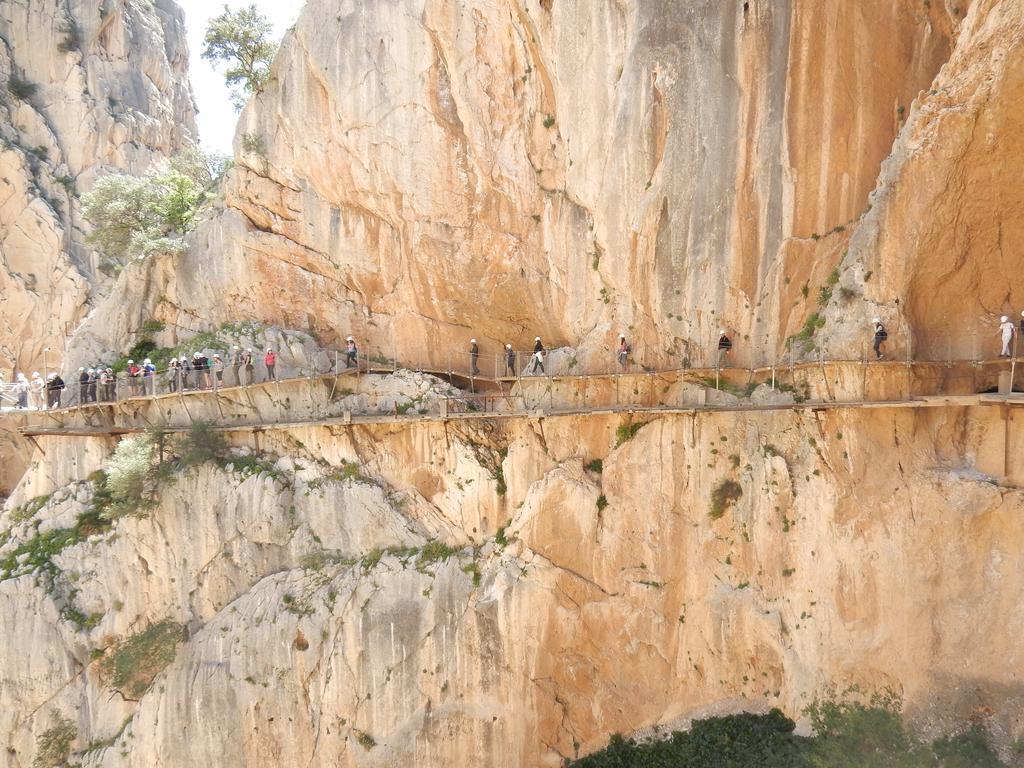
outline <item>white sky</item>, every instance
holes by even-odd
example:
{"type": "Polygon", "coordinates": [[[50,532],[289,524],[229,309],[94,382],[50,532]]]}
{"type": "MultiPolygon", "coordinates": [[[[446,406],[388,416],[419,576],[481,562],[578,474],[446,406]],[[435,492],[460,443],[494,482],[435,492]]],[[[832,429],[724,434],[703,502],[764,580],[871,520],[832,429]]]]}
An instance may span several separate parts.
{"type": "Polygon", "coordinates": [[[255,3],[260,10],[274,25],[274,37],[279,40],[296,19],[305,0],[221,0],[176,0],[185,11],[190,60],[190,78],[199,113],[197,119],[201,145],[206,149],[230,156],[232,140],[238,116],[231,103],[223,75],[223,69],[215,70],[212,65],[200,58],[203,47],[203,39],[208,21],[222,12],[225,4],[234,9],[255,3]]]}

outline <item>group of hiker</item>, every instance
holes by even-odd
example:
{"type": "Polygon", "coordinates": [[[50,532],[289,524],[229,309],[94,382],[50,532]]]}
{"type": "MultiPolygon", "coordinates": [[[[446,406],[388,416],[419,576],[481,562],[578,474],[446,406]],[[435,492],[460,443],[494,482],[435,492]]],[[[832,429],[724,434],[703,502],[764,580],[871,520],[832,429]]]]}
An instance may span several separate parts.
{"type": "MultiPolygon", "coordinates": [[[[881,360],[885,357],[881,346],[889,339],[887,330],[879,317],[874,317],[872,321],[872,348],[877,360],[881,360]]],[[[724,329],[719,331],[717,366],[721,366],[722,358],[732,350],[733,343],[724,329]]],[[[1021,329],[1024,333],[1024,318],[1022,318],[1021,329]]],[[[1004,351],[1006,347],[1005,334],[1004,336],[1004,351]]],[[[1005,315],[1001,320],[1006,321],[1005,315]]]]}

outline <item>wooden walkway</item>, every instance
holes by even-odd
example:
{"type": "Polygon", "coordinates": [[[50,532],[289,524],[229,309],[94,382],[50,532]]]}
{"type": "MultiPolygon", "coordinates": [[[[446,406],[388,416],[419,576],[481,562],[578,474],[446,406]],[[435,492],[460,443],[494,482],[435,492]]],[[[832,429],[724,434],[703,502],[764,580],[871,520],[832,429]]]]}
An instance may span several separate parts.
{"type": "MultiPolygon", "coordinates": [[[[453,413],[449,414],[363,415],[347,414],[343,416],[293,421],[238,423],[213,426],[215,430],[227,433],[290,430],[314,426],[348,426],[366,424],[403,424],[500,419],[543,419],[580,416],[605,416],[618,414],[687,415],[710,413],[749,413],[795,411],[819,412],[833,410],[874,409],[905,409],[963,407],[986,405],[1007,405],[1024,406],[1024,396],[964,395],[913,398],[909,400],[833,402],[805,402],[801,403],[708,405],[687,407],[626,405],[586,408],[539,408],[523,411],[453,413]]],[[[18,430],[27,437],[46,436],[79,437],[107,437],[141,433],[148,430],[140,427],[41,427],[29,426],[18,430]]],[[[163,429],[168,433],[186,433],[190,428],[182,426],[163,429]]]]}

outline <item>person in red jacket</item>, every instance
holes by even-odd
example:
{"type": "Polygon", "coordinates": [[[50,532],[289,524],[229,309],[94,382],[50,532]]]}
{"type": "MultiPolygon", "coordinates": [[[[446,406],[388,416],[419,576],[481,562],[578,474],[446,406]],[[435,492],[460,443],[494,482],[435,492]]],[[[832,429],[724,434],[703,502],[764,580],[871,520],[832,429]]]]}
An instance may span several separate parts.
{"type": "Polygon", "coordinates": [[[277,356],[271,348],[267,348],[264,361],[267,371],[267,381],[275,380],[275,369],[277,356]]]}

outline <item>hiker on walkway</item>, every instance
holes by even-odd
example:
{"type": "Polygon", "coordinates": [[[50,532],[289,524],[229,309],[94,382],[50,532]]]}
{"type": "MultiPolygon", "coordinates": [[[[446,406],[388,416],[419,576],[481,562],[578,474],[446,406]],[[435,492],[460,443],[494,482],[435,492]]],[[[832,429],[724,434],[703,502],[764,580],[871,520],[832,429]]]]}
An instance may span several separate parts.
{"type": "Polygon", "coordinates": [[[104,397],[107,402],[113,402],[117,400],[117,394],[116,390],[117,376],[111,367],[107,367],[101,374],[101,384],[105,389],[105,393],[104,397]]]}
{"type": "Polygon", "coordinates": [[[545,351],[540,336],[536,337],[531,362],[531,367],[530,372],[535,374],[539,367],[539,369],[542,374],[546,374],[543,363],[545,351]]]}
{"type": "Polygon", "coordinates": [[[619,345],[617,351],[617,359],[620,366],[623,370],[626,370],[628,363],[628,357],[631,351],[631,347],[627,342],[624,334],[620,334],[619,339],[619,345]]]}
{"type": "Polygon", "coordinates": [[[251,348],[247,348],[242,357],[242,362],[245,374],[245,385],[247,386],[254,383],[254,374],[253,353],[251,348]]]}
{"type": "Polygon", "coordinates": [[[14,388],[17,398],[17,409],[27,409],[28,405],[29,389],[29,384],[28,380],[23,373],[19,372],[16,375],[16,381],[14,388]]]}
{"type": "Polygon", "coordinates": [[[177,358],[172,357],[169,362],[169,366],[167,371],[168,389],[168,393],[174,393],[178,390],[180,375],[179,363],[177,358]]]}
{"type": "Polygon", "coordinates": [[[517,356],[513,348],[511,343],[505,345],[505,359],[506,365],[505,372],[506,376],[515,377],[517,374],[517,356]]]}
{"type": "Polygon", "coordinates": [[[151,396],[156,394],[155,389],[155,377],[156,367],[150,358],[146,358],[143,362],[142,369],[142,373],[144,388],[144,394],[151,396]]]}
{"type": "Polygon", "coordinates": [[[242,366],[242,353],[239,346],[235,345],[233,348],[230,359],[230,363],[233,374],[234,386],[241,386],[240,370],[242,366]]]}
{"type": "Polygon", "coordinates": [[[880,346],[887,340],[888,334],[879,317],[875,317],[872,321],[874,330],[873,339],[873,350],[876,355],[876,360],[881,360],[884,356],[880,346]]]}
{"type": "Polygon", "coordinates": [[[271,348],[267,348],[264,360],[267,373],[267,381],[275,380],[275,370],[277,358],[276,353],[271,348]]]}
{"type": "Polygon", "coordinates": [[[206,389],[210,387],[209,372],[209,361],[201,352],[193,352],[192,366],[195,373],[195,383],[196,389],[206,389]]]}
{"type": "Polygon", "coordinates": [[[88,390],[88,375],[84,367],[80,367],[79,370],[78,380],[79,384],[79,404],[84,404],[86,401],[88,390]]]}
{"type": "Polygon", "coordinates": [[[1021,318],[1019,328],[1021,334],[1024,334],[1024,310],[1022,310],[1021,314],[1021,318]]]}
{"type": "Polygon", "coordinates": [[[36,410],[42,410],[43,406],[43,399],[44,383],[38,371],[31,373],[30,388],[30,395],[31,407],[36,410]]]}
{"type": "Polygon", "coordinates": [[[87,395],[87,401],[91,403],[97,403],[98,379],[97,369],[91,368],[88,371],[88,382],[87,386],[88,390],[87,395]]]}
{"type": "Polygon", "coordinates": [[[48,408],[53,409],[59,409],[61,405],[62,392],[65,387],[65,383],[58,373],[51,373],[47,382],[48,400],[48,408]]]}
{"type": "Polygon", "coordinates": [[[179,359],[179,366],[181,386],[181,391],[184,392],[190,388],[190,373],[192,369],[187,357],[183,355],[179,359]]]}
{"type": "Polygon", "coordinates": [[[127,370],[129,385],[129,392],[131,397],[136,396],[139,392],[139,388],[141,376],[141,367],[132,360],[129,360],[127,370]]]}
{"type": "Polygon", "coordinates": [[[1009,320],[1008,316],[1004,315],[1000,319],[1000,325],[999,327],[1001,334],[1002,349],[1001,347],[1000,357],[1011,357],[1011,347],[1015,330],[1014,324],[1009,320]]]}
{"type": "Polygon", "coordinates": [[[352,336],[348,336],[346,342],[346,369],[354,366],[358,368],[358,361],[357,357],[358,353],[357,347],[354,339],[352,336]]]}
{"type": "Polygon", "coordinates": [[[470,344],[470,360],[471,364],[470,368],[472,376],[477,376],[480,372],[478,367],[479,347],[475,338],[472,338],[470,344]]]}
{"type": "Polygon", "coordinates": [[[212,367],[215,379],[215,388],[223,388],[223,377],[225,366],[223,361],[218,354],[213,354],[212,367]]]}
{"type": "Polygon", "coordinates": [[[718,352],[717,365],[720,368],[723,357],[731,351],[733,344],[731,340],[724,329],[720,329],[717,347],[718,352]]]}

